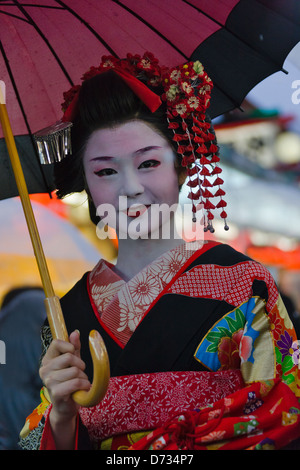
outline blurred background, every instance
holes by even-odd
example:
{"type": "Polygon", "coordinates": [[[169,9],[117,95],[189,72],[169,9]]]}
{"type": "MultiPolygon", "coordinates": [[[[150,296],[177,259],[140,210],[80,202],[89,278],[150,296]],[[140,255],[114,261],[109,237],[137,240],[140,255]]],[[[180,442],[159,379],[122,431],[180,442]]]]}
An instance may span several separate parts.
{"type": "Polygon", "coordinates": [[[291,300],[297,315],[300,310],[300,43],[290,52],[283,67],[288,70],[288,74],[276,73],[259,83],[247,96],[242,106],[243,112],[237,110],[215,120],[215,127],[221,150],[221,158],[225,183],[229,231],[224,233],[221,222],[216,226],[216,238],[221,239],[259,261],[268,267],[276,280],[281,292],[291,300]]]}
{"type": "MultiPolygon", "coordinates": [[[[30,125],[35,131],[57,120],[57,110],[52,103],[60,104],[62,89],[68,89],[72,81],[76,83],[81,73],[93,63],[95,47],[99,48],[99,34],[92,34],[91,26],[110,38],[109,45],[102,41],[100,48],[106,55],[112,48],[122,57],[125,52],[142,50],[141,37],[161,55],[160,61],[167,64],[166,59],[176,62],[183,51],[188,58],[195,49],[206,65],[212,55],[212,64],[220,73],[210,75],[215,82],[229,74],[229,84],[235,93],[240,84],[239,64],[230,41],[226,56],[223,52],[224,38],[219,16],[231,5],[236,16],[230,27],[255,40],[255,46],[268,46],[268,37],[276,36],[277,22],[270,28],[260,31],[263,13],[250,21],[247,12],[253,13],[253,7],[268,3],[278,7],[281,2],[239,2],[235,0],[224,2],[203,2],[204,13],[196,12],[188,2],[172,2],[172,8],[162,8],[162,2],[130,2],[133,13],[121,2],[110,2],[108,12],[98,12],[109,2],[72,1],[67,9],[59,8],[50,1],[39,10],[34,3],[1,1],[0,56],[1,79],[7,86],[9,115],[15,117],[14,130],[24,172],[34,181],[41,173],[33,167],[32,144],[28,138],[30,127],[23,119],[17,90],[22,90],[21,103],[35,123],[30,125]],[[63,45],[59,54],[65,62],[61,71],[46,43],[45,38],[58,49],[63,45]],[[38,18],[43,29],[43,37],[32,31],[32,19],[38,18]],[[166,37],[172,33],[175,47],[169,48],[169,40],[164,44],[162,33],[166,26],[166,37]],[[240,23],[237,13],[236,3],[247,7],[240,23]],[[67,16],[73,8],[82,14],[86,21],[78,21],[77,15],[67,16]],[[217,15],[217,27],[211,25],[211,12],[217,15]],[[39,99],[32,102],[32,89],[37,91],[39,99]],[[74,75],[70,81],[64,69],[74,75]],[[199,28],[199,17],[206,27],[199,28]],[[225,67],[230,58],[232,68],[225,67]],[[180,24],[188,13],[186,24],[180,24]],[[219,38],[217,49],[213,38],[219,38]],[[129,33],[125,42],[126,25],[129,33]],[[133,45],[133,32],[137,43],[133,45]],[[69,23],[69,35],[65,34],[69,23]],[[13,81],[10,68],[15,74],[13,81]],[[178,21],[181,29],[178,35],[178,21]]],[[[206,232],[203,237],[226,243],[265,265],[273,274],[300,339],[300,42],[288,54],[283,67],[289,73],[278,72],[261,81],[245,98],[240,108],[213,119],[219,145],[229,230],[224,231],[224,221],[215,214],[214,233],[206,232]]],[[[9,367],[0,367],[0,449],[18,448],[18,434],[25,418],[39,400],[38,362],[40,355],[40,326],[45,318],[44,299],[38,270],[19,197],[12,197],[14,178],[8,177],[10,166],[0,127],[0,149],[1,161],[0,184],[0,338],[6,346],[6,362],[9,367]]],[[[49,190],[50,172],[46,165],[43,183],[30,196],[55,292],[60,298],[88,271],[92,269],[101,257],[113,263],[117,260],[118,244],[111,230],[109,238],[103,239],[90,219],[86,193],[75,194],[62,200],[57,200],[55,194],[39,193],[46,186],[49,190]]],[[[247,54],[241,54],[246,63],[245,78],[252,77],[252,66],[247,54]]],[[[281,48],[283,40],[271,41],[271,59],[281,48]]],[[[184,185],[179,199],[182,205],[189,203],[188,188],[184,185]]],[[[293,4],[293,12],[298,8],[297,2],[285,0],[284,9],[293,4]]],[[[297,34],[299,16],[291,14],[297,34]]]]}

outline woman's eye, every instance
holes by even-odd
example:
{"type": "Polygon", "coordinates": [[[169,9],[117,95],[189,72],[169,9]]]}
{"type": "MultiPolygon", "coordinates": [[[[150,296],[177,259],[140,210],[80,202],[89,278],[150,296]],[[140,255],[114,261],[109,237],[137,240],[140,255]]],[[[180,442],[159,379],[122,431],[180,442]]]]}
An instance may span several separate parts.
{"type": "Polygon", "coordinates": [[[100,171],[95,171],[94,174],[100,177],[103,176],[109,176],[113,174],[117,173],[116,170],[109,168],[105,168],[107,169],[98,170],[100,171]]]}
{"type": "Polygon", "coordinates": [[[156,160],[148,160],[140,164],[139,169],[142,168],[151,168],[156,167],[160,165],[160,162],[156,160]]]}

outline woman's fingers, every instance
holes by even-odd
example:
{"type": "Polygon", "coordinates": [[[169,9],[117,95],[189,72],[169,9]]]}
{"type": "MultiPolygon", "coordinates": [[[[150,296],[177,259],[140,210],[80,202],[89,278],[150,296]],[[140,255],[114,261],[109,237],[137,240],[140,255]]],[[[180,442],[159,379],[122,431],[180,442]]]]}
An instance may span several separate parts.
{"type": "Polygon", "coordinates": [[[56,370],[65,369],[71,367],[76,367],[81,370],[83,371],[85,369],[85,365],[84,361],[82,361],[80,357],[76,356],[74,353],[66,352],[61,354],[50,359],[46,359],[42,364],[41,372],[43,372],[44,367],[46,369],[56,370]]]}
{"type": "MultiPolygon", "coordinates": [[[[77,365],[69,365],[65,368],[64,366],[60,367],[60,364],[55,363],[50,370],[46,370],[44,381],[45,387],[49,388],[57,383],[62,383],[74,379],[78,379],[76,378],[89,381],[86,375],[77,365]]],[[[63,360],[62,363],[63,365],[63,360]]]]}
{"type": "Polygon", "coordinates": [[[81,343],[80,342],[80,334],[79,330],[76,330],[70,334],[69,340],[70,342],[73,346],[75,350],[75,354],[78,356],[80,356],[81,343]]]}
{"type": "Polygon", "coordinates": [[[65,341],[57,339],[54,339],[51,343],[43,360],[50,360],[62,354],[69,353],[73,354],[75,353],[75,349],[74,345],[70,342],[65,341]]]}
{"type": "MultiPolygon", "coordinates": [[[[52,341],[47,351],[47,352],[42,361],[42,365],[44,365],[56,358],[65,354],[69,354],[68,358],[70,359],[70,355],[75,356],[80,358],[80,349],[81,347],[79,335],[79,331],[77,330],[70,334],[70,342],[65,341],[56,339],[52,341]]],[[[83,361],[82,362],[84,365],[83,361]]]]}
{"type": "Polygon", "coordinates": [[[50,395],[56,400],[67,400],[74,391],[81,390],[88,390],[91,385],[88,378],[84,372],[85,368],[85,364],[80,357],[80,339],[78,331],[74,331],[70,336],[70,342],[59,340],[53,340],[45,356],[44,356],[40,370],[40,375],[43,382],[49,391],[50,395]]]}
{"type": "MultiPolygon", "coordinates": [[[[55,379],[52,383],[51,377],[49,380],[49,383],[47,388],[51,389],[51,394],[54,398],[55,403],[56,402],[61,400],[66,401],[69,399],[72,394],[78,390],[89,390],[91,384],[86,377],[80,377],[76,376],[76,377],[65,380],[60,381],[55,379]]],[[[47,382],[46,385],[47,387],[47,382]]]]}

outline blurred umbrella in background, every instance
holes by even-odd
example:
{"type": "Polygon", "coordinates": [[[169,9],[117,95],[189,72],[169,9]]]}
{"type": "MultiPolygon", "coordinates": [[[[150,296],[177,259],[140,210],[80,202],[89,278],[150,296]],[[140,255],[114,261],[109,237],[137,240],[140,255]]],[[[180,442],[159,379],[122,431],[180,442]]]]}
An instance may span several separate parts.
{"type": "Polygon", "coordinates": [[[274,266],[288,270],[296,270],[300,271],[300,248],[292,250],[286,251],[274,246],[259,246],[261,247],[254,246],[250,246],[247,251],[248,251],[248,255],[254,259],[259,259],[261,263],[267,266],[274,266]]]}
{"type": "MultiPolygon", "coordinates": [[[[51,278],[55,289],[58,295],[62,295],[72,287],[85,272],[93,268],[99,259],[101,254],[73,225],[41,204],[33,201],[32,204],[39,230],[41,236],[51,278]]],[[[5,201],[0,201],[0,298],[12,287],[32,286],[41,285],[39,274],[25,219],[19,198],[12,198],[5,201]]]]}

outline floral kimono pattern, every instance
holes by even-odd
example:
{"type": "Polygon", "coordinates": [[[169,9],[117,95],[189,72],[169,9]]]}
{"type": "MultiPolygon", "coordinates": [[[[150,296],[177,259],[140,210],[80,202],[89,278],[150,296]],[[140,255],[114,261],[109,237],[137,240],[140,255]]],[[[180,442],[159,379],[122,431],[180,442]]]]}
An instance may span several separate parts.
{"type": "MultiPolygon", "coordinates": [[[[111,364],[111,378],[107,395],[100,404],[92,408],[80,408],[76,444],[78,449],[86,448],[86,441],[95,449],[142,449],[155,448],[176,449],[233,448],[240,449],[281,448],[300,436],[299,380],[297,339],[294,330],[270,273],[261,265],[225,245],[209,242],[201,248],[182,245],[160,257],[127,282],[120,278],[111,265],[101,260],[91,273],[87,274],[62,301],[63,311],[69,332],[76,328],[87,331],[97,326],[106,344],[111,364]]],[[[52,405],[49,400],[48,406],[38,407],[28,419],[21,435],[21,447],[26,448],[54,448],[48,417],[52,405]]],[[[82,356],[90,373],[88,346],[82,345],[82,356]]]]}

